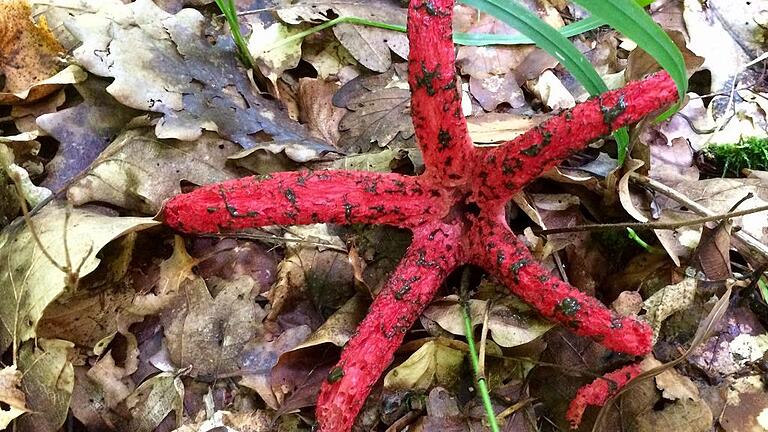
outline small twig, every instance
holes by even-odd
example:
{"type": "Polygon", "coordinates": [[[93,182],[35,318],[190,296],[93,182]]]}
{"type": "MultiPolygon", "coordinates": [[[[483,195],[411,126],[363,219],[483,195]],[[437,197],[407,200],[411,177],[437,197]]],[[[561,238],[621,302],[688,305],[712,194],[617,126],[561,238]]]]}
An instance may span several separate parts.
{"type": "MultiPolygon", "coordinates": [[[[629,178],[636,183],[643,185],[676,201],[684,205],[696,213],[708,217],[715,216],[713,211],[705,207],[676,190],[646,176],[634,173],[631,173],[629,178]]],[[[757,239],[742,230],[734,233],[733,236],[745,244],[750,251],[761,256],[764,261],[768,261],[768,247],[757,239]]],[[[722,219],[722,217],[716,217],[714,220],[722,219]]]]}
{"type": "Polygon", "coordinates": [[[588,224],[571,227],[566,227],[541,230],[533,230],[536,235],[548,235],[564,233],[590,231],[613,231],[630,229],[635,230],[671,230],[683,227],[690,226],[700,225],[707,222],[717,221],[765,211],[768,211],[768,205],[721,214],[712,214],[708,216],[683,221],[673,222],[651,222],[600,224],[588,224]]]}
{"type": "Polygon", "coordinates": [[[498,415],[496,416],[497,420],[502,420],[507,417],[520,410],[520,409],[536,400],[536,398],[529,397],[519,401],[511,406],[507,408],[498,415]]]}
{"type": "Polygon", "coordinates": [[[233,238],[240,239],[255,240],[276,243],[276,244],[293,243],[299,243],[328,249],[343,253],[350,253],[347,249],[341,247],[330,243],[319,242],[302,239],[278,236],[267,234],[241,233],[201,234],[197,236],[204,238],[213,238],[217,239],[226,238],[233,238]]]}
{"type": "Polygon", "coordinates": [[[488,418],[489,426],[492,432],[498,432],[499,428],[496,419],[487,385],[486,380],[483,374],[483,367],[480,365],[479,358],[474,341],[472,323],[470,309],[468,299],[468,291],[470,271],[470,267],[465,267],[462,274],[461,283],[460,294],[462,306],[462,313],[465,329],[465,334],[468,346],[470,359],[477,385],[477,392],[480,396],[488,418]]]}

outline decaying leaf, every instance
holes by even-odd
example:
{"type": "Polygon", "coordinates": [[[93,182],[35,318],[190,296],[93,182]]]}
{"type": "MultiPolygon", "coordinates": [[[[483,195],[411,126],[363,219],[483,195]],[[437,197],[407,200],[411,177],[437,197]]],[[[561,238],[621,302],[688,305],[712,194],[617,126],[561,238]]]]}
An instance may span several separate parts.
{"type": "Polygon", "coordinates": [[[367,302],[362,295],[355,295],[330,317],[301,344],[293,349],[294,351],[319,345],[329,343],[342,348],[353,334],[357,326],[364,316],[367,311],[367,302]]]}
{"type": "Polygon", "coordinates": [[[130,366],[122,367],[117,365],[111,352],[108,353],[100,358],[92,368],[88,371],[87,375],[102,391],[106,407],[110,409],[116,409],[135,389],[135,384],[130,375],[136,370],[135,355],[130,366]]]}
{"type": "Polygon", "coordinates": [[[164,314],[166,341],[173,362],[180,368],[192,366],[191,375],[212,378],[237,371],[240,367],[240,355],[246,343],[254,337],[266,313],[255,301],[254,281],[248,277],[244,276],[231,281],[220,280],[208,287],[201,278],[193,278],[182,286],[182,295],[178,298],[180,302],[164,314]]]}
{"type": "Polygon", "coordinates": [[[126,404],[131,416],[129,421],[118,425],[118,430],[126,432],[152,432],[173,410],[176,415],[176,424],[180,426],[183,410],[184,386],[180,378],[172,373],[165,372],[154,376],[143,383],[128,397],[126,404]]]}
{"type": "Polygon", "coordinates": [[[532,116],[507,114],[490,113],[477,117],[471,117],[467,119],[469,132],[472,138],[475,143],[493,143],[511,140],[540,123],[549,118],[549,115],[538,115],[532,116]]]}
{"type": "Polygon", "coordinates": [[[384,74],[366,77],[358,77],[344,85],[333,98],[333,104],[340,107],[345,107],[351,111],[344,117],[339,125],[342,135],[338,144],[341,149],[356,152],[365,152],[375,145],[382,147],[393,144],[402,145],[413,137],[414,131],[410,116],[410,93],[401,73],[396,68],[384,74]]]}
{"type": "MultiPolygon", "coordinates": [[[[7,194],[6,199],[13,201],[19,199],[17,192],[31,206],[35,206],[42,202],[51,196],[52,192],[46,188],[37,186],[31,181],[29,173],[22,167],[15,163],[15,157],[14,153],[3,141],[8,140],[8,137],[0,137],[0,167],[3,177],[13,181],[19,189],[13,188],[6,190],[7,194]]],[[[10,180],[7,184],[11,186],[10,180]]],[[[29,134],[19,134],[23,136],[29,134]]],[[[16,207],[11,204],[11,208],[16,207]]]]}
{"type": "MultiPolygon", "coordinates": [[[[0,349],[4,350],[10,346],[16,350],[22,342],[34,337],[36,327],[46,307],[64,292],[67,287],[64,274],[45,257],[25,224],[8,226],[0,235],[0,297],[5,299],[0,305],[0,349]]],[[[69,226],[64,227],[66,207],[59,203],[51,203],[31,219],[38,235],[49,255],[62,265],[66,263],[64,238],[65,232],[70,260],[75,268],[79,267],[81,277],[91,273],[101,260],[95,256],[108,242],[122,235],[154,226],[159,223],[147,218],[105,216],[85,209],[73,209],[69,218],[69,226]]]]}
{"type": "Polygon", "coordinates": [[[444,345],[437,341],[428,341],[400,365],[390,371],[384,378],[384,385],[387,390],[406,389],[420,389],[425,390],[437,385],[451,387],[459,378],[461,365],[464,360],[465,352],[444,345]]]}
{"type": "Polygon", "coordinates": [[[748,432],[768,430],[768,395],[765,391],[763,382],[760,376],[756,374],[731,380],[728,384],[726,403],[721,416],[720,423],[725,432],[748,432]]]}
{"type": "Polygon", "coordinates": [[[291,69],[297,66],[301,57],[301,39],[275,48],[271,46],[299,32],[301,30],[291,28],[281,23],[275,23],[267,27],[258,24],[254,24],[249,39],[248,48],[251,54],[256,61],[263,74],[276,86],[277,80],[285,70],[291,69]]]}
{"type": "Polygon", "coordinates": [[[753,11],[740,17],[738,24],[732,28],[728,23],[723,21],[723,16],[716,9],[708,7],[698,1],[686,0],[684,4],[683,17],[686,29],[690,36],[687,46],[694,53],[704,58],[704,62],[701,67],[710,71],[712,77],[711,92],[729,91],[734,75],[740,72],[740,67],[751,60],[751,56],[744,51],[746,40],[737,40],[731,31],[742,31],[756,22],[747,18],[758,16],[760,5],[764,2],[743,2],[734,3],[727,0],[713,2],[721,4],[717,9],[734,10],[754,9],[753,11]],[[746,7],[744,3],[754,3],[746,7]]]}
{"type": "MultiPolygon", "coordinates": [[[[291,24],[297,24],[303,22],[319,22],[329,20],[332,15],[356,17],[393,24],[405,25],[406,12],[396,1],[390,0],[362,1],[330,0],[289,0],[284,3],[285,7],[277,11],[279,16],[284,21],[291,24]]],[[[362,65],[375,72],[384,72],[392,65],[390,50],[396,53],[402,58],[408,58],[408,42],[405,34],[361,25],[342,24],[333,27],[333,31],[340,42],[362,65]]]]}
{"type": "Polygon", "coordinates": [[[289,119],[276,102],[260,97],[244,71],[237,62],[235,51],[229,36],[223,36],[212,45],[205,36],[206,18],[195,9],[183,9],[174,16],[164,11],[149,0],[140,0],[124,5],[117,1],[108,9],[76,16],[67,23],[67,28],[84,43],[72,54],[84,67],[96,75],[115,78],[106,90],[123,104],[136,109],[162,113],[163,117],[154,129],[158,137],[194,140],[200,137],[204,130],[216,131],[222,136],[248,148],[252,147],[258,142],[252,134],[263,130],[277,140],[295,142],[312,142],[303,127],[289,119]]]}
{"type": "Polygon", "coordinates": [[[691,305],[696,295],[696,288],[697,284],[695,278],[686,278],[682,282],[665,287],[657,292],[645,301],[644,306],[647,312],[647,318],[654,330],[654,338],[657,338],[663,321],[675,313],[686,309],[691,305]]]}
{"type": "MultiPolygon", "coordinates": [[[[738,206],[738,210],[743,210],[760,206],[768,205],[768,185],[758,179],[741,179],[716,178],[697,181],[687,181],[678,184],[675,188],[689,198],[701,204],[717,214],[727,213],[737,203],[746,197],[749,192],[755,196],[744,201],[738,206]]],[[[742,227],[744,231],[755,237],[765,244],[768,243],[768,220],[763,213],[755,213],[734,219],[734,224],[742,227]]]]}
{"type": "MultiPolygon", "coordinates": [[[[640,384],[626,394],[622,399],[622,417],[629,430],[641,432],[705,432],[711,429],[713,414],[706,401],[701,398],[698,387],[687,377],[682,375],[675,368],[670,368],[659,374],[654,379],[640,384]],[[653,383],[655,379],[655,389],[653,383]]],[[[661,366],[661,362],[650,356],[643,360],[641,366],[645,371],[661,366]]]]}
{"type": "Polygon", "coordinates": [[[235,153],[239,147],[211,133],[206,133],[194,142],[156,139],[150,129],[135,129],[124,132],[117,138],[100,154],[86,174],[69,187],[67,194],[70,201],[77,205],[95,201],[107,203],[146,214],[156,213],[164,200],[180,192],[180,181],[184,180],[197,184],[205,184],[237,177],[237,171],[227,166],[227,157],[235,153]]]}
{"type": "Polygon", "coordinates": [[[90,430],[104,430],[115,429],[114,425],[118,422],[117,415],[110,411],[106,404],[104,393],[100,386],[87,376],[85,367],[79,366],[75,366],[75,383],[72,395],[71,403],[71,407],[73,415],[90,430]]]}
{"type": "Polygon", "coordinates": [[[74,344],[65,340],[47,339],[40,338],[35,343],[26,342],[19,351],[18,363],[19,369],[23,373],[22,388],[27,397],[27,405],[30,412],[18,420],[16,429],[20,432],[57,432],[66,419],[74,384],[74,370],[70,358],[74,344]]]}
{"type": "Polygon", "coordinates": [[[59,89],[61,83],[41,83],[45,80],[55,75],[66,66],[62,60],[63,48],[50,31],[44,18],[38,23],[33,22],[31,8],[27,0],[9,0],[0,3],[0,72],[5,78],[0,94],[0,104],[4,104],[35,101],[59,89]]]}
{"type": "MultiPolygon", "coordinates": [[[[266,338],[253,339],[244,347],[240,359],[244,370],[239,385],[252,389],[257,392],[264,401],[270,408],[275,410],[279,409],[285,394],[290,391],[279,386],[272,387],[272,372],[284,355],[290,356],[290,352],[309,336],[311,329],[308,325],[300,325],[287,329],[274,340],[266,340],[266,338]]],[[[287,370],[299,372],[288,365],[287,370]]],[[[311,355],[305,358],[312,358],[311,355]]],[[[285,360],[282,367],[285,365],[285,360]]]]}
{"type": "Polygon", "coordinates": [[[28,411],[26,404],[26,397],[23,391],[19,388],[21,384],[22,374],[15,365],[4,367],[0,372],[0,400],[5,406],[0,409],[0,429],[4,429],[16,418],[28,411]]]}
{"type": "Polygon", "coordinates": [[[507,74],[503,75],[490,75],[481,79],[474,77],[470,77],[470,92],[478,101],[486,111],[494,111],[499,105],[504,103],[508,104],[513,108],[520,108],[526,104],[525,97],[513,74],[507,74]]]}
{"type": "Polygon", "coordinates": [[[80,104],[57,112],[43,115],[37,118],[37,125],[60,143],[58,154],[46,166],[47,174],[43,185],[54,190],[59,190],[77,175],[88,167],[100,154],[130,119],[141,113],[117,102],[105,89],[109,85],[108,81],[93,76],[75,87],[83,100],[80,104]]]}
{"type": "Polygon", "coordinates": [[[337,92],[339,88],[337,84],[332,82],[308,78],[302,78],[299,82],[299,103],[302,110],[302,120],[308,127],[311,132],[325,141],[334,145],[338,142],[340,136],[339,131],[339,124],[341,120],[347,112],[344,108],[335,107],[332,103],[333,95],[337,92]]]}
{"type": "MultiPolygon", "coordinates": [[[[489,313],[488,327],[491,339],[502,347],[513,347],[527,343],[539,337],[548,331],[553,325],[531,313],[530,309],[517,299],[508,297],[492,304],[489,313]]],[[[434,302],[423,313],[424,317],[434,321],[447,331],[456,335],[464,336],[464,324],[460,304],[454,295],[434,302]]],[[[470,303],[470,312],[473,327],[482,325],[486,311],[489,305],[488,301],[472,299],[470,303]]]]}
{"type": "Polygon", "coordinates": [[[536,84],[532,87],[532,91],[542,102],[553,110],[559,110],[571,108],[575,106],[576,100],[557,77],[555,76],[553,72],[548,70],[543,73],[539,78],[536,84]]]}
{"type": "Polygon", "coordinates": [[[326,79],[332,76],[339,74],[343,67],[357,63],[346,48],[332,37],[320,44],[311,44],[305,43],[303,47],[303,52],[302,59],[311,64],[316,69],[319,79],[326,79]]]}

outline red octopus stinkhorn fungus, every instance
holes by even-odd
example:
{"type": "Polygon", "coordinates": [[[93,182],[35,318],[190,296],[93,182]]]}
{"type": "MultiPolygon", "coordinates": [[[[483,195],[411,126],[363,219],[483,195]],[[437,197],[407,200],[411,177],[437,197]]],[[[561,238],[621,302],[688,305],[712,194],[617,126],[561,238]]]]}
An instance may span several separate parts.
{"type": "MultiPolygon", "coordinates": [[[[513,140],[493,149],[475,148],[467,130],[456,73],[452,28],[453,0],[409,0],[408,33],[410,42],[409,81],[412,93],[411,112],[418,144],[423,152],[426,169],[420,176],[348,171],[284,172],[209,185],[171,199],[163,209],[164,224],[184,233],[216,233],[249,227],[319,223],[352,224],[388,224],[413,230],[413,240],[404,257],[370,307],[370,311],[344,349],[339,362],[321,388],[316,413],[321,431],[349,431],[369,392],[393,358],[406,333],[450,273],[463,264],[477,265],[507,285],[511,291],[547,318],[560,323],[578,335],[590,337],[612,350],[638,356],[651,351],[651,328],[635,318],[618,316],[596,299],[555,278],[535,260],[506,224],[504,203],[543,172],[592,141],[674,103],[678,97],[675,85],[667,73],[661,72],[581,104],[553,118],[513,140]]],[[[637,372],[636,368],[619,370],[619,379],[610,374],[584,388],[573,402],[567,416],[576,425],[588,404],[600,404],[637,372]]]]}

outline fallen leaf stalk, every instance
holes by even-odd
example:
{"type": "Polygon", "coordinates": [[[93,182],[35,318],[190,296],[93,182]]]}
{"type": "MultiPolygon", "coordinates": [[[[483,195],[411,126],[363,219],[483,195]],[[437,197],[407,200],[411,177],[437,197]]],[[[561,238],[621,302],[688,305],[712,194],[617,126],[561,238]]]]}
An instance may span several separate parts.
{"type": "MultiPolygon", "coordinates": [[[[408,251],[371,306],[370,311],[344,349],[338,363],[322,386],[316,407],[320,431],[349,431],[374,384],[390,363],[405,334],[452,271],[467,263],[480,266],[547,318],[559,323],[579,335],[590,337],[613,350],[633,355],[645,354],[651,350],[651,328],[634,317],[619,317],[598,301],[554,277],[535,260],[506,224],[504,206],[511,196],[542,173],[592,141],[677,101],[675,85],[664,71],[591,100],[557,116],[504,145],[491,150],[473,147],[461,108],[451,31],[453,0],[411,0],[408,17],[410,47],[409,78],[412,94],[412,115],[418,143],[424,155],[426,172],[418,177],[354,171],[303,171],[244,178],[206,186],[171,199],[162,211],[165,224],[179,231],[195,234],[224,232],[259,226],[322,223],[352,224],[357,223],[394,225],[411,229],[414,235],[408,251]]],[[[608,398],[607,392],[605,398],[578,396],[568,417],[576,424],[585,405],[608,398]]]]}

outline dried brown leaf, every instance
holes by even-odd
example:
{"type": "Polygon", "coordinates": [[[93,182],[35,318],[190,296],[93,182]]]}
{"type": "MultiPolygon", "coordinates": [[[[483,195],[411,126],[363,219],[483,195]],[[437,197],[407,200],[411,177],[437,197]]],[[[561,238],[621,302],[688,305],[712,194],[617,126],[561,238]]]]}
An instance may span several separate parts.
{"type": "Polygon", "coordinates": [[[52,34],[44,18],[37,23],[33,22],[31,8],[27,0],[9,0],[0,3],[0,71],[5,79],[0,98],[0,104],[9,104],[35,101],[59,89],[61,85],[38,85],[42,81],[55,75],[65,67],[61,57],[64,50],[52,34]]]}
{"type": "MultiPolygon", "coordinates": [[[[405,25],[406,11],[396,1],[388,0],[362,1],[334,0],[288,0],[282,9],[278,10],[278,16],[284,21],[291,24],[297,24],[303,22],[319,22],[329,20],[333,15],[340,16],[352,16],[387,23],[405,25]]],[[[365,26],[348,24],[334,25],[333,32],[339,41],[362,65],[375,72],[385,72],[392,64],[390,51],[394,52],[402,58],[408,58],[408,44],[406,34],[365,26]]]]}
{"type": "Polygon", "coordinates": [[[227,157],[239,150],[236,145],[209,132],[192,142],[173,140],[162,140],[155,138],[151,130],[143,129],[133,129],[125,132],[115,139],[106,150],[99,155],[85,175],[70,186],[66,195],[76,206],[95,201],[107,203],[146,214],[154,214],[159,210],[163,201],[181,192],[180,181],[184,180],[200,185],[237,177],[237,171],[227,166],[227,157]]]}

